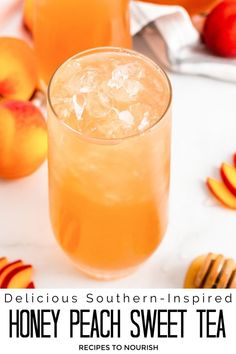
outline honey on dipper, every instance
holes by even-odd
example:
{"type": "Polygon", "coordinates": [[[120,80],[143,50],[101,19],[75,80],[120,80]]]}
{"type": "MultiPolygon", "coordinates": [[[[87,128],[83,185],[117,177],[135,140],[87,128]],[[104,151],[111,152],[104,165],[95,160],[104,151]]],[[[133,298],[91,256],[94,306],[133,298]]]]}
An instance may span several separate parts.
{"type": "Polygon", "coordinates": [[[203,255],[196,258],[191,264],[188,270],[186,275],[184,284],[184,288],[236,288],[236,264],[234,260],[229,258],[225,258],[223,255],[219,254],[208,253],[207,255],[203,255]]]}

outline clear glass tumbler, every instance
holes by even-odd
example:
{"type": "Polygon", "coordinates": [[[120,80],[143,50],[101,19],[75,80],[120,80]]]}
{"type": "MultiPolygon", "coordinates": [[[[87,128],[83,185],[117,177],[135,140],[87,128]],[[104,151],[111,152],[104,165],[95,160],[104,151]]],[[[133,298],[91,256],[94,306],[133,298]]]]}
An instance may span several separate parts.
{"type": "Polygon", "coordinates": [[[49,193],[51,220],[55,235],[60,245],[65,252],[82,271],[96,278],[109,279],[123,276],[132,271],[145,261],[156,249],[162,240],[167,226],[170,164],[171,116],[171,88],[169,80],[163,70],[148,58],[133,51],[107,47],[86,51],[75,56],[64,63],[53,76],[48,91],[49,170],[49,193]]]}

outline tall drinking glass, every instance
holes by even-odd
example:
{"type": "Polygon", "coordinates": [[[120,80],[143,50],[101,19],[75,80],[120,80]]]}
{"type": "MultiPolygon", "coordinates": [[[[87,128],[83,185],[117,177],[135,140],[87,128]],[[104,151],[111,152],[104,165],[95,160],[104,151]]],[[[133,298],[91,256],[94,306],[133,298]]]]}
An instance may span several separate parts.
{"type": "Polygon", "coordinates": [[[82,271],[94,277],[106,279],[123,276],[142,264],[156,249],[161,241],[167,227],[170,160],[171,108],[171,89],[169,80],[161,68],[144,56],[133,51],[115,48],[97,48],[77,55],[65,62],[55,73],[49,86],[48,95],[49,165],[49,192],[51,221],[56,238],[64,251],[82,271]]]}
{"type": "Polygon", "coordinates": [[[58,1],[52,0],[34,0],[34,39],[40,75],[41,78],[47,85],[51,76],[58,66],[63,63],[66,59],[79,52],[91,48],[101,46],[118,46],[130,48],[131,44],[129,13],[129,0],[62,0],[58,1]]]}

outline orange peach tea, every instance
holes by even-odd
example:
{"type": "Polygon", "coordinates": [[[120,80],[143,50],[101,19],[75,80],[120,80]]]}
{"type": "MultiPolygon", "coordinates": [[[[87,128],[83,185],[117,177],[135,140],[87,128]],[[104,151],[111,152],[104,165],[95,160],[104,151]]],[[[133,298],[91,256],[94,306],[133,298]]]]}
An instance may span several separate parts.
{"type": "Polygon", "coordinates": [[[129,24],[129,0],[62,0],[58,1],[52,0],[34,0],[34,28],[33,28],[35,43],[41,78],[47,83],[57,67],[70,57],[80,51],[95,47],[113,45],[111,46],[131,47],[131,40],[129,24]]]}
{"type": "Polygon", "coordinates": [[[161,69],[147,58],[132,51],[102,48],[88,51],[69,60],[60,67],[53,77],[49,91],[49,194],[52,225],[59,244],[80,269],[93,276],[107,279],[124,275],[145,261],[155,250],[163,238],[167,223],[167,213],[169,182],[170,142],[171,118],[170,110],[171,92],[169,81],[161,69]]]}

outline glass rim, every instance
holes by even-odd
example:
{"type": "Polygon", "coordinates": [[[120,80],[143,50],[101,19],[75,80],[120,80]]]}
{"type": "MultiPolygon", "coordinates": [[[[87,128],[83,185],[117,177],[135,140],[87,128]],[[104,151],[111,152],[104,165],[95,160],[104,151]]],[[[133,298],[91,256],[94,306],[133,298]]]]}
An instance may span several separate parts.
{"type": "Polygon", "coordinates": [[[131,139],[143,135],[159,124],[165,117],[169,110],[171,106],[172,100],[172,86],[169,78],[164,70],[161,66],[145,55],[134,50],[124,48],[120,47],[106,46],[89,49],[82,51],[72,56],[67,59],[59,66],[57,68],[51,77],[48,85],[47,92],[47,98],[50,108],[52,112],[59,122],[61,124],[67,129],[77,135],[81,138],[90,142],[107,145],[112,144],[118,143],[127,139],[131,139]],[[55,110],[52,103],[51,98],[50,90],[54,79],[62,66],[74,59],[78,59],[85,56],[92,54],[99,53],[103,53],[125,53],[132,56],[138,57],[146,62],[150,63],[154,68],[159,70],[162,74],[166,80],[169,91],[169,97],[168,102],[164,111],[160,118],[157,120],[143,131],[139,132],[119,138],[101,138],[93,137],[88,134],[86,134],[75,129],[62,120],[55,110]]]}

